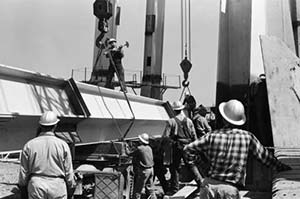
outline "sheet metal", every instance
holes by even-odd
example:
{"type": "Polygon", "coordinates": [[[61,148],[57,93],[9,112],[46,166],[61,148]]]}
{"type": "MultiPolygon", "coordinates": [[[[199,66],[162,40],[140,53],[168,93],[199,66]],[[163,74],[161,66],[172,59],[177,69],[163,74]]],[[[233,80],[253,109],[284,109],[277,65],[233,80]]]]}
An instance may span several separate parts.
{"type": "Polygon", "coordinates": [[[261,36],[261,43],[263,59],[266,76],[269,103],[275,151],[275,156],[284,163],[292,167],[293,170],[276,173],[273,176],[272,193],[272,199],[285,199],[300,198],[300,149],[299,145],[300,141],[300,125],[299,121],[300,117],[300,94],[299,85],[300,81],[299,66],[299,58],[289,49],[285,43],[275,37],[261,36]]]}
{"type": "Polygon", "coordinates": [[[164,102],[130,94],[127,94],[129,102],[127,102],[124,93],[114,90],[107,89],[70,80],[65,80],[38,73],[23,70],[7,66],[0,65],[0,134],[1,138],[0,145],[0,151],[16,150],[21,149],[26,141],[36,136],[39,116],[46,110],[52,110],[58,113],[61,118],[58,131],[67,132],[77,132],[80,140],[85,143],[115,140],[122,138],[128,130],[127,138],[131,138],[136,137],[140,134],[146,132],[152,136],[161,135],[165,127],[166,121],[170,118],[164,102]],[[132,128],[128,128],[132,123],[132,128]],[[130,110],[131,106],[132,112],[130,110]]]}
{"type": "Polygon", "coordinates": [[[300,141],[300,89],[300,70],[299,66],[300,60],[287,46],[284,42],[275,37],[261,36],[261,44],[264,67],[266,75],[266,79],[270,111],[272,128],[274,143],[274,147],[289,148],[298,148],[300,141]]]}
{"type": "Polygon", "coordinates": [[[85,120],[79,123],[77,130],[81,138],[85,142],[95,142],[112,140],[116,140],[123,137],[133,119],[134,121],[133,125],[125,138],[131,138],[136,137],[141,133],[145,132],[152,136],[162,135],[166,122],[170,117],[168,112],[165,106],[165,102],[145,97],[143,97],[131,94],[127,94],[129,103],[126,101],[125,96],[122,92],[77,82],[77,86],[82,97],[87,107],[91,114],[88,120],[85,120]],[[133,113],[129,110],[131,105],[133,113]]]}

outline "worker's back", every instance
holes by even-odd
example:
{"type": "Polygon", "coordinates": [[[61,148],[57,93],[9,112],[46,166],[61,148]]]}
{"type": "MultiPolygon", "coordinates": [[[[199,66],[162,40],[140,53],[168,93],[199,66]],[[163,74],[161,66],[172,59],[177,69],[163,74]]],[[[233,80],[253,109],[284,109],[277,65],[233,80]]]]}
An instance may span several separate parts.
{"type": "Polygon", "coordinates": [[[29,158],[28,160],[30,167],[30,172],[33,174],[45,175],[54,176],[61,176],[65,177],[65,167],[64,163],[66,162],[68,146],[67,143],[53,135],[49,135],[46,133],[31,140],[24,146],[24,150],[26,151],[29,158]]]}

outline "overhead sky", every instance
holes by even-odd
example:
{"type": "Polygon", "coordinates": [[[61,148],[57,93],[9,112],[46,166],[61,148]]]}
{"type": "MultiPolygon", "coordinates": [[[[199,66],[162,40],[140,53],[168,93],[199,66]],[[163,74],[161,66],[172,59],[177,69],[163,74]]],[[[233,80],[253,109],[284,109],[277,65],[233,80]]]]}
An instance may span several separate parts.
{"type": "MultiPolygon", "coordinates": [[[[71,70],[87,67],[90,71],[92,67],[95,25],[95,18],[93,14],[93,0],[50,0],[46,1],[36,0],[0,0],[0,64],[8,65],[67,79],[71,77],[71,70]]],[[[191,0],[191,26],[192,52],[191,59],[193,66],[189,77],[191,93],[195,96],[198,104],[213,105],[215,100],[217,54],[219,7],[219,0],[191,0]]],[[[118,34],[117,39],[122,42],[128,41],[131,46],[125,50],[124,66],[127,70],[143,70],[144,33],[146,0],[118,0],[121,7],[121,24],[118,28],[118,34]]],[[[180,0],[166,0],[165,17],[163,63],[163,73],[170,75],[183,75],[179,65],[181,59],[180,0]]],[[[179,99],[182,90],[167,90],[164,96],[164,100],[174,101],[179,99]]]]}

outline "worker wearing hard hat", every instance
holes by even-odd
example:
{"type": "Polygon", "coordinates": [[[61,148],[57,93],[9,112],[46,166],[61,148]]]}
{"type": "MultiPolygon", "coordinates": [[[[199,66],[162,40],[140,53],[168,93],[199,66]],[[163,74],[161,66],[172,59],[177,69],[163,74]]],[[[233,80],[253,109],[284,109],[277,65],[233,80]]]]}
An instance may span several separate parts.
{"type": "Polygon", "coordinates": [[[124,91],[127,91],[125,83],[124,70],[122,62],[122,58],[124,57],[124,53],[122,47],[124,46],[117,47],[117,43],[116,39],[112,38],[108,40],[108,51],[106,51],[106,55],[109,59],[110,61],[110,65],[109,65],[107,78],[105,86],[107,88],[113,88],[112,82],[115,72],[118,74],[119,84],[120,82],[121,89],[124,89],[124,91]]]}
{"type": "Polygon", "coordinates": [[[19,175],[19,185],[21,190],[22,198],[36,199],[41,198],[67,198],[72,191],[75,185],[71,155],[69,147],[66,142],[56,137],[54,133],[58,122],[60,121],[55,113],[51,111],[44,112],[39,120],[40,128],[40,134],[35,138],[26,143],[21,154],[20,170],[19,175]]]}
{"type": "Polygon", "coordinates": [[[162,137],[169,137],[173,142],[173,148],[172,146],[173,154],[172,161],[170,167],[170,172],[171,176],[170,183],[170,189],[168,194],[172,195],[172,194],[176,193],[179,189],[179,173],[181,161],[183,157],[183,149],[185,145],[193,141],[197,138],[193,122],[182,112],[185,107],[180,101],[175,101],[172,105],[175,115],[175,117],[171,118],[167,121],[167,124],[162,137]]]}
{"type": "Polygon", "coordinates": [[[193,123],[196,131],[197,137],[201,137],[206,134],[206,133],[211,131],[211,128],[207,121],[205,115],[206,117],[207,111],[205,106],[201,105],[194,109],[193,123]]]}
{"type": "Polygon", "coordinates": [[[139,140],[139,144],[135,149],[131,149],[127,148],[127,154],[133,156],[133,159],[134,181],[133,198],[136,199],[140,199],[141,197],[142,189],[145,187],[146,196],[147,195],[151,196],[152,199],[156,199],[156,196],[154,190],[154,173],[153,168],[154,164],[152,148],[149,145],[149,135],[146,133],[144,133],[138,136],[139,140]]]}
{"type": "Polygon", "coordinates": [[[227,102],[224,102],[219,105],[219,110],[224,122],[224,128],[212,132],[207,134],[186,146],[184,150],[185,151],[187,161],[191,162],[195,162],[198,152],[200,151],[206,154],[210,161],[210,165],[207,178],[206,176],[200,185],[200,199],[208,199],[216,198],[220,199],[233,198],[240,198],[239,193],[239,188],[245,186],[246,169],[247,159],[250,152],[259,160],[267,166],[271,166],[277,169],[277,171],[282,171],[291,169],[289,166],[282,163],[278,160],[266,149],[262,145],[252,133],[241,129],[239,127],[245,124],[246,120],[243,104],[239,101],[234,99],[227,102]]]}

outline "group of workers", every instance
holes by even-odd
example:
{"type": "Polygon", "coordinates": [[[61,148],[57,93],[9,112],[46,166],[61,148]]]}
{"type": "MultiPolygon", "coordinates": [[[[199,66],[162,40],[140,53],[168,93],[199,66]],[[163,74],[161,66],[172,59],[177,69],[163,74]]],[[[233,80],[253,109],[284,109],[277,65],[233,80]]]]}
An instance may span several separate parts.
{"type": "MultiPolygon", "coordinates": [[[[219,104],[218,109],[224,124],[223,128],[212,131],[205,118],[206,113],[202,107],[198,107],[194,111],[192,119],[186,116],[184,112],[185,106],[179,101],[173,103],[172,106],[175,116],[167,121],[166,127],[163,133],[161,145],[166,140],[170,141],[172,148],[172,159],[169,166],[170,174],[169,182],[164,175],[166,170],[163,163],[162,158],[156,159],[155,154],[163,154],[160,147],[152,147],[148,133],[144,133],[138,136],[139,140],[138,146],[134,147],[126,147],[126,151],[128,155],[132,156],[134,180],[133,198],[140,199],[143,188],[152,199],[156,199],[156,195],[154,191],[154,176],[157,176],[166,195],[172,195],[179,190],[179,182],[180,168],[183,162],[189,168],[192,173],[197,184],[196,196],[202,199],[240,199],[239,189],[245,186],[246,169],[247,159],[250,153],[264,164],[279,171],[291,170],[291,167],[281,162],[270,152],[266,149],[252,133],[241,129],[241,126],[245,124],[246,120],[244,106],[240,101],[233,99],[219,104]],[[207,171],[203,172],[204,164],[208,165],[207,171]]],[[[67,198],[71,196],[74,190],[76,177],[73,170],[71,154],[69,147],[66,142],[56,137],[54,133],[59,120],[56,114],[49,110],[42,115],[39,122],[40,126],[40,132],[37,137],[27,142],[24,147],[21,156],[21,162],[19,178],[19,185],[22,194],[31,199],[52,198],[67,198]]]]}
{"type": "MultiPolygon", "coordinates": [[[[172,160],[169,167],[170,173],[170,180],[166,181],[164,173],[166,171],[160,157],[159,161],[155,161],[155,156],[162,153],[157,146],[153,148],[155,152],[154,157],[151,153],[149,147],[147,153],[140,149],[136,157],[137,167],[140,170],[135,173],[140,177],[135,178],[134,198],[139,199],[141,195],[142,187],[145,186],[146,194],[150,194],[151,198],[156,198],[153,188],[153,173],[152,166],[154,166],[154,175],[157,176],[166,195],[172,195],[180,189],[179,182],[180,168],[183,162],[187,166],[192,173],[197,185],[195,196],[202,199],[240,199],[239,190],[245,186],[247,160],[250,153],[266,166],[271,167],[278,172],[282,171],[291,170],[291,167],[279,161],[271,152],[267,150],[251,132],[240,129],[246,122],[245,110],[242,103],[235,99],[219,104],[218,111],[222,117],[223,127],[212,131],[205,118],[206,110],[201,106],[195,109],[190,119],[184,112],[185,106],[179,101],[173,103],[172,106],[175,113],[175,116],[167,121],[166,127],[163,133],[163,137],[172,142],[172,160]],[[145,162],[152,163],[145,166],[145,162]]],[[[147,143],[140,138],[142,145],[149,145],[149,136],[144,134],[143,137],[147,137],[147,143]]],[[[161,145],[165,145],[164,140],[161,145]]]]}

